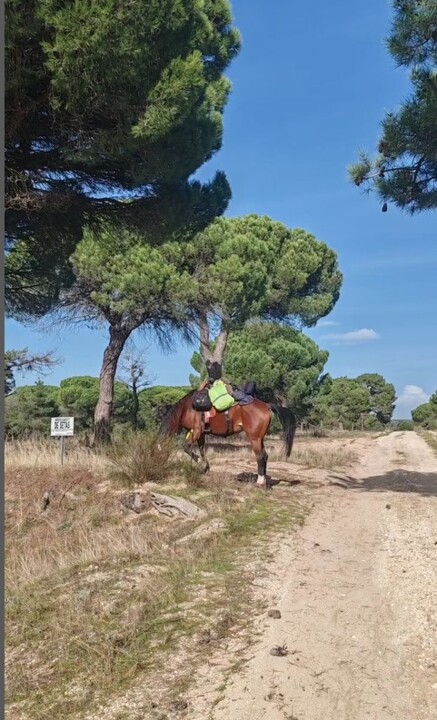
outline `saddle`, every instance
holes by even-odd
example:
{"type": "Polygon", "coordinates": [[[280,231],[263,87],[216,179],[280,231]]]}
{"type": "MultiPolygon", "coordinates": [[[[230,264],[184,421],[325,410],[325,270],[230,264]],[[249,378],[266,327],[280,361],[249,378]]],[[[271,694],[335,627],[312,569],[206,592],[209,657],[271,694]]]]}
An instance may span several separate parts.
{"type": "Polygon", "coordinates": [[[208,433],[220,436],[226,436],[231,434],[232,428],[231,419],[229,414],[229,410],[219,411],[218,412],[213,406],[210,411],[202,412],[201,417],[202,429],[204,433],[208,433]]]}
{"type": "Polygon", "coordinates": [[[231,433],[231,423],[228,410],[218,411],[213,405],[210,398],[207,387],[206,389],[194,392],[192,400],[192,406],[195,411],[201,413],[201,421],[203,433],[212,433],[225,436],[231,433]],[[210,422],[214,418],[214,427],[212,430],[210,422]]]}
{"type": "Polygon", "coordinates": [[[212,433],[215,435],[226,436],[232,433],[232,425],[229,410],[236,405],[247,405],[253,403],[256,390],[256,385],[252,380],[236,390],[234,387],[234,398],[228,394],[225,384],[222,380],[217,380],[208,388],[206,387],[193,393],[192,402],[192,406],[195,411],[201,413],[202,432],[207,433],[212,433]]]}

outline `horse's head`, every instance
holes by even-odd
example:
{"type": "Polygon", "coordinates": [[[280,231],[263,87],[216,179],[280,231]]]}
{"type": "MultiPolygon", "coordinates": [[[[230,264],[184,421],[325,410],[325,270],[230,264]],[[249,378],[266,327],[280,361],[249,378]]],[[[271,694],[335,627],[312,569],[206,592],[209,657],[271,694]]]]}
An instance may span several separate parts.
{"type": "Polygon", "coordinates": [[[174,404],[170,405],[161,405],[157,407],[156,414],[157,420],[159,414],[160,430],[165,434],[174,435],[181,429],[181,418],[184,412],[190,405],[193,392],[193,390],[174,404]]]}
{"type": "Polygon", "coordinates": [[[155,408],[155,412],[154,412],[157,423],[160,424],[162,423],[172,407],[172,405],[168,404],[160,404],[155,408]]]}

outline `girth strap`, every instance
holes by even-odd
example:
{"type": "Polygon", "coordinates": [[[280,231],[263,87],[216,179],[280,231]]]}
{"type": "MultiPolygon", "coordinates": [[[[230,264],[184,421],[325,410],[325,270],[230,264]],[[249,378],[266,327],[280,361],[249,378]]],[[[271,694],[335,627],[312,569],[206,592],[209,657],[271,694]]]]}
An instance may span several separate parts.
{"type": "Polygon", "coordinates": [[[226,410],[225,413],[226,420],[227,434],[228,436],[231,432],[231,420],[229,414],[229,410],[226,410]]]}

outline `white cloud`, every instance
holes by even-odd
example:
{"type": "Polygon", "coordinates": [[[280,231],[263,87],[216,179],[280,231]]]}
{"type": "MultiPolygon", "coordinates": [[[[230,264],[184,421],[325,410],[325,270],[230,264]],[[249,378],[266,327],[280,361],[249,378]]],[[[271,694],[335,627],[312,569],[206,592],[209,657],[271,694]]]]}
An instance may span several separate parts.
{"type": "Polygon", "coordinates": [[[321,320],[317,323],[317,327],[321,327],[338,326],[339,324],[338,322],[330,320],[321,320]]]}
{"type": "Polygon", "coordinates": [[[323,339],[331,340],[337,343],[348,344],[352,344],[373,341],[378,339],[381,337],[372,329],[368,329],[364,328],[359,330],[342,333],[331,333],[323,336],[323,339]]]}
{"type": "Polygon", "coordinates": [[[429,396],[422,387],[414,385],[405,385],[403,390],[397,401],[396,405],[398,410],[400,409],[409,411],[414,410],[418,406],[429,401],[429,396]]]}

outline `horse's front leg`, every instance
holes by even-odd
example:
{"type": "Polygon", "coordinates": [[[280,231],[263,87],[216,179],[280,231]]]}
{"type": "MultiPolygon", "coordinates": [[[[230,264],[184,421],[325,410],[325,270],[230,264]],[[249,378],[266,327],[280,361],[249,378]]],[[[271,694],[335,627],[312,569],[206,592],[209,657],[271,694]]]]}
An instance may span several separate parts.
{"type": "Polygon", "coordinates": [[[194,452],[193,447],[195,441],[194,438],[194,430],[187,432],[183,445],[183,449],[185,453],[189,456],[191,460],[194,460],[197,464],[200,460],[199,456],[194,452]]]}
{"type": "Polygon", "coordinates": [[[206,458],[205,437],[205,433],[202,433],[198,439],[198,444],[199,450],[202,460],[204,464],[204,470],[203,468],[204,474],[208,472],[210,468],[209,464],[206,458]]]}

